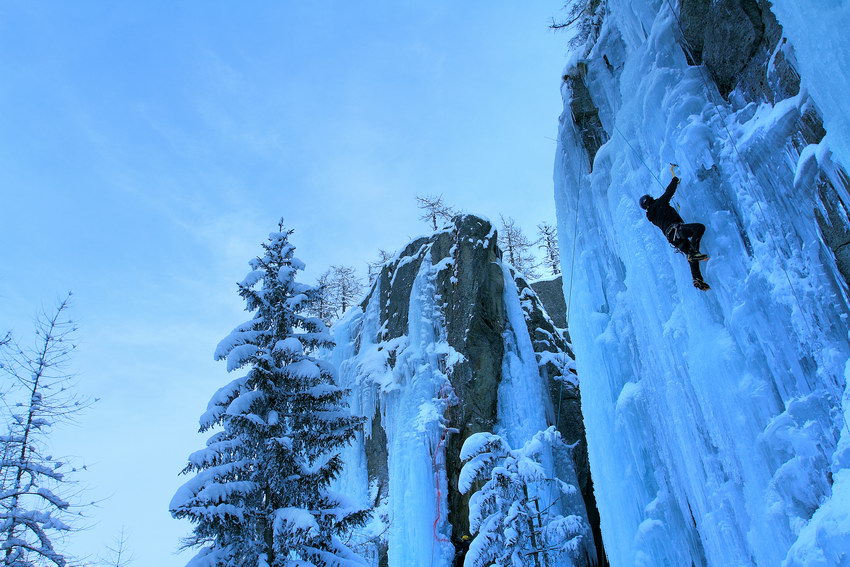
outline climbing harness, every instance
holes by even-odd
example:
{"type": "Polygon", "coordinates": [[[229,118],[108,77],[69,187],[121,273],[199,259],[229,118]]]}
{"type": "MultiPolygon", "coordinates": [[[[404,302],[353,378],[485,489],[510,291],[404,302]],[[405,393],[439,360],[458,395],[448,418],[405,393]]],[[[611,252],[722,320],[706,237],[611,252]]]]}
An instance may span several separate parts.
{"type": "Polygon", "coordinates": [[[664,234],[665,236],[671,244],[676,241],[681,239],[680,234],[682,223],[672,223],[667,229],[664,234]]]}
{"type": "Polygon", "coordinates": [[[680,235],[682,223],[672,223],[664,233],[664,235],[670,245],[677,253],[683,254],[685,253],[676,245],[683,240],[688,240],[680,235]]]}

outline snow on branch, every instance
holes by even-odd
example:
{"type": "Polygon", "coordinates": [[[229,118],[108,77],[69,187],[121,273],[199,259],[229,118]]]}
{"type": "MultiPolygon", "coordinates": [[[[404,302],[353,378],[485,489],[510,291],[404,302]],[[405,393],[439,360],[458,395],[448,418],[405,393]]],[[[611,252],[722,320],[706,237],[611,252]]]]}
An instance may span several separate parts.
{"type": "Polygon", "coordinates": [[[67,556],[54,546],[52,536],[73,530],[70,521],[72,504],[65,495],[74,482],[63,473],[64,462],[47,454],[45,449],[49,444],[49,433],[57,425],[71,420],[91,405],[91,401],[77,396],[73,387],[73,374],[69,373],[70,356],[76,347],[73,341],[76,324],[66,316],[71,302],[69,293],[52,312],[42,312],[36,320],[34,347],[21,347],[8,333],[0,343],[0,371],[13,385],[11,391],[3,393],[6,400],[16,400],[13,411],[5,415],[7,432],[0,437],[0,537],[0,550],[5,565],[42,565],[51,564],[63,567],[69,562],[67,556]]]}
{"type": "Polygon", "coordinates": [[[551,462],[555,445],[563,442],[554,427],[538,433],[521,448],[514,451],[502,437],[489,433],[477,433],[467,439],[461,450],[461,457],[464,462],[460,475],[459,488],[463,493],[469,492],[475,483],[481,483],[481,487],[473,493],[470,499],[469,524],[474,536],[466,556],[465,566],[480,567],[493,564],[510,565],[528,565],[528,557],[538,556],[534,564],[556,564],[560,556],[567,553],[574,561],[580,558],[582,539],[589,537],[590,531],[586,521],[580,516],[562,513],[561,497],[575,493],[576,488],[548,474],[543,462],[551,462]]]}
{"type": "MultiPolygon", "coordinates": [[[[346,403],[347,392],[333,384],[334,368],[310,355],[333,344],[321,318],[305,312],[315,300],[315,289],[295,281],[304,264],[293,256],[295,249],[288,240],[292,232],[281,225],[263,246],[264,254],[250,262],[253,270],[237,288],[255,318],[233,330],[216,348],[215,359],[225,359],[228,372],[246,366],[248,373],[215,392],[200,420],[201,431],[216,427],[205,448],[192,453],[183,472],[192,475],[171,499],[170,510],[175,518],[186,518],[195,524],[194,532],[186,541],[187,546],[201,548],[188,565],[198,567],[305,565],[363,565],[337,536],[365,523],[369,513],[345,505],[345,501],[329,494],[330,485],[342,468],[340,450],[359,432],[365,419],[352,415],[346,403]]],[[[347,287],[343,299],[346,306],[352,299],[353,287],[347,287]]]]}

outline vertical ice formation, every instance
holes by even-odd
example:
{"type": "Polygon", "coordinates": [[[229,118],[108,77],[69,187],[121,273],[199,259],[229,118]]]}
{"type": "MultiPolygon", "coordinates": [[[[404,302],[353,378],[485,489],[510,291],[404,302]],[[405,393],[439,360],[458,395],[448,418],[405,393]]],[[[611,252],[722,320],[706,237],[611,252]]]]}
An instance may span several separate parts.
{"type": "MultiPolygon", "coordinates": [[[[754,0],[611,0],[590,2],[599,19],[589,20],[587,42],[568,65],[562,90],[565,101],[555,168],[556,200],[566,296],[571,299],[570,332],[582,385],[582,404],[605,546],[613,566],[747,566],[848,565],[850,433],[846,424],[848,340],[845,247],[848,239],[846,175],[825,141],[820,116],[796,78],[794,53],[765,2],[754,0]],[[674,252],[636,204],[642,193],[659,194],[668,180],[667,163],[679,163],[682,181],[675,200],[685,221],[702,222],[709,227],[702,248],[712,255],[704,270],[712,291],[695,291],[684,257],[674,252]]],[[[846,69],[834,65],[830,70],[845,83],[846,69]]]]}
{"type": "MultiPolygon", "coordinates": [[[[372,563],[400,567],[415,565],[451,566],[460,537],[468,533],[468,496],[458,492],[461,444],[471,434],[484,431],[498,432],[518,446],[555,423],[566,440],[577,445],[572,455],[546,455],[546,466],[551,475],[580,488],[574,501],[557,503],[558,512],[587,518],[585,497],[592,503],[579,398],[571,354],[561,332],[554,326],[528,284],[502,264],[493,229],[487,221],[466,214],[455,219],[452,225],[429,236],[414,240],[385,265],[362,305],[354,308],[333,328],[337,347],[330,355],[338,367],[342,385],[352,389],[352,408],[370,418],[366,432],[346,454],[347,469],[339,487],[364,503],[379,506],[376,518],[360,540],[371,539],[372,563]]],[[[595,564],[594,539],[590,533],[583,540],[584,565],[595,564]]]]}
{"type": "Polygon", "coordinates": [[[847,101],[850,90],[850,73],[846,69],[850,52],[850,39],[847,32],[850,27],[850,3],[837,0],[813,3],[790,0],[772,0],[772,8],[797,54],[797,66],[800,70],[803,86],[808,89],[823,117],[826,128],[826,138],[831,148],[846,167],[850,162],[850,115],[847,110],[847,101]]]}
{"type": "Polygon", "coordinates": [[[505,263],[501,265],[505,282],[504,295],[508,327],[505,337],[505,350],[502,366],[502,378],[499,390],[499,399],[497,413],[496,433],[505,438],[512,447],[522,447],[537,433],[548,428],[547,415],[539,408],[546,408],[549,401],[544,389],[544,385],[540,379],[528,380],[538,374],[537,359],[530,337],[526,329],[525,316],[520,303],[519,294],[510,269],[505,263]]]}
{"type": "Polygon", "coordinates": [[[382,427],[386,471],[377,478],[369,479],[365,438],[348,451],[343,488],[360,495],[361,503],[381,505],[369,537],[382,537],[382,528],[386,529],[389,565],[448,565],[454,552],[447,537],[445,475],[437,474],[437,461],[441,459],[447,430],[444,416],[450,401],[450,388],[446,371],[457,355],[439,336],[443,326],[435,307],[436,298],[433,287],[433,265],[422,261],[410,289],[410,314],[407,334],[389,341],[379,341],[383,328],[379,327],[380,280],[376,285],[364,311],[352,310],[334,329],[338,346],[333,355],[341,370],[341,385],[353,389],[353,400],[359,410],[380,420],[367,428],[382,427]]]}

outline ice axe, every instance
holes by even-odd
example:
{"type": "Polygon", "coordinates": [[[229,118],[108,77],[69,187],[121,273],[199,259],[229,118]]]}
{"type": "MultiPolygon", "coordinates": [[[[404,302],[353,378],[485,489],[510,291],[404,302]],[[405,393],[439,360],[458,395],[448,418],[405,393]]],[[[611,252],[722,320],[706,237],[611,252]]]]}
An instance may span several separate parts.
{"type": "Polygon", "coordinates": [[[677,177],[676,172],[676,168],[680,167],[678,165],[678,164],[673,163],[669,163],[670,167],[671,176],[673,177],[677,177]]]}

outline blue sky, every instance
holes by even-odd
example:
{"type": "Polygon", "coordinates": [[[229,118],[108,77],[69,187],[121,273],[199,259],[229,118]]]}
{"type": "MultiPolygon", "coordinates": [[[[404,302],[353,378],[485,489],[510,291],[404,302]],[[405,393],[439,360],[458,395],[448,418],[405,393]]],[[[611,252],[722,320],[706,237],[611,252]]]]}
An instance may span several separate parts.
{"type": "Polygon", "coordinates": [[[228,379],[224,367],[211,359],[216,342],[246,317],[234,286],[281,215],[291,227],[309,281],[331,264],[363,266],[381,248],[394,250],[425,230],[414,204],[415,194],[442,194],[451,205],[495,219],[504,212],[531,230],[540,220],[554,220],[551,179],[566,39],[545,27],[563,4],[559,1],[530,3],[505,1],[333,2],[8,2],[0,19],[0,114],[0,193],[2,197],[0,284],[0,326],[27,337],[33,313],[69,289],[75,292],[73,315],[79,320],[79,388],[102,400],[73,427],[54,434],[58,450],[79,456],[89,467],[80,478],[100,505],[91,512],[93,528],[74,536],[73,551],[97,556],[125,525],[137,565],[183,566],[190,555],[173,553],[191,525],[171,519],[166,510],[188,453],[202,446],[196,423],[210,395],[228,379]]]}

